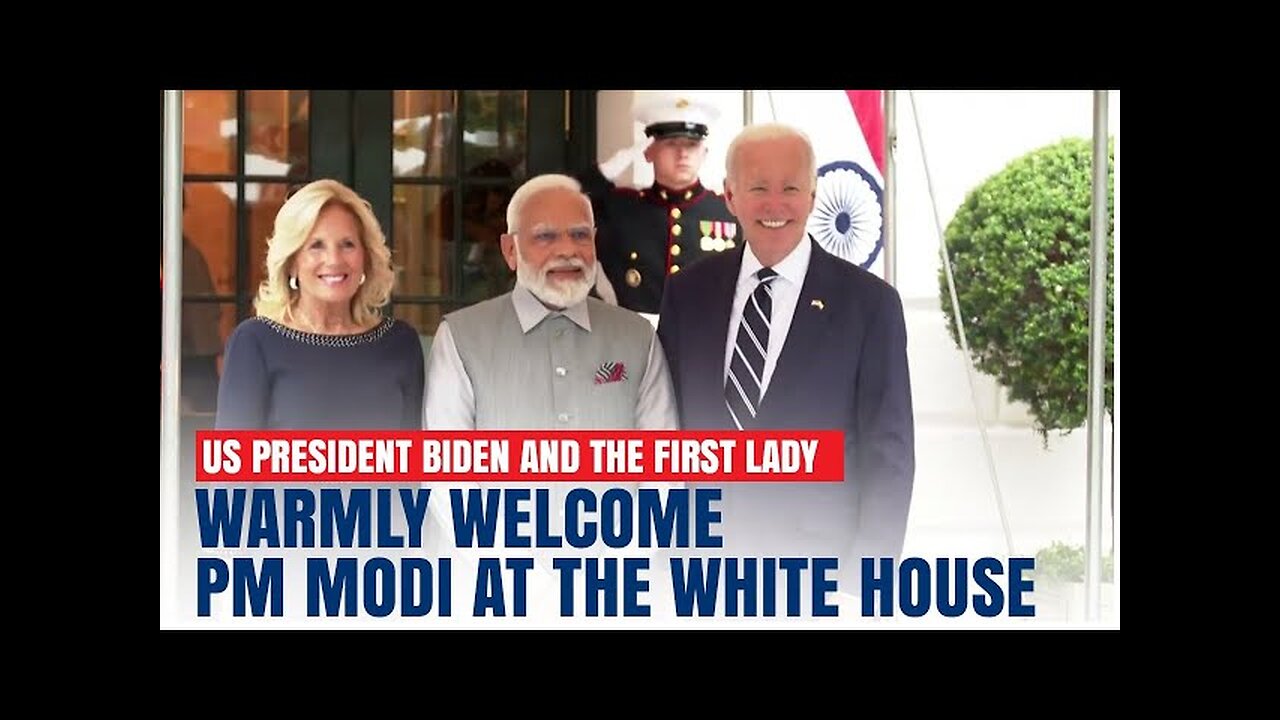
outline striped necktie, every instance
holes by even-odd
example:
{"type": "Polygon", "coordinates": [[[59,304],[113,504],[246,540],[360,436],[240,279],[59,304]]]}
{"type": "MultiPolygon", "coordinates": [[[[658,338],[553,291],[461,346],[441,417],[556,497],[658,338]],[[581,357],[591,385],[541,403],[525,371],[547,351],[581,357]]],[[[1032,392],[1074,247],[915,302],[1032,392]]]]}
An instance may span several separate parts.
{"type": "Polygon", "coordinates": [[[731,417],[739,430],[752,426],[760,404],[762,383],[769,342],[772,304],[771,282],[779,275],[767,266],[756,273],[759,283],[744,307],[725,384],[725,398],[731,417]]]}

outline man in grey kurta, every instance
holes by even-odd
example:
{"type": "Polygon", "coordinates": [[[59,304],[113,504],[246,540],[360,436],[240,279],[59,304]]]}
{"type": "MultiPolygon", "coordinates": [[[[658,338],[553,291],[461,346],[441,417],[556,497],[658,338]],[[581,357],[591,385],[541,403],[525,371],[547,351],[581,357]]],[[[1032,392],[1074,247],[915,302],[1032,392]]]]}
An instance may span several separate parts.
{"type": "MultiPolygon", "coordinates": [[[[442,320],[432,344],[427,369],[424,427],[429,430],[501,429],[677,429],[678,423],[672,384],[661,345],[651,324],[635,313],[586,296],[596,281],[595,232],[590,202],[575,179],[561,175],[544,175],[529,180],[513,195],[507,210],[508,233],[501,238],[503,253],[518,279],[512,292],[451,313],[442,320]]],[[[430,501],[434,513],[448,532],[452,526],[446,493],[440,487],[430,501]]],[[[552,486],[552,525],[563,523],[563,495],[573,486],[559,482],[552,486]]]]}
{"type": "Polygon", "coordinates": [[[452,313],[439,324],[428,362],[424,424],[427,429],[676,429],[676,410],[665,356],[651,324],[637,314],[588,297],[596,270],[592,208],[576,180],[562,175],[543,175],[529,180],[513,196],[507,210],[508,231],[500,240],[509,266],[518,272],[514,291],[452,313]]]}
{"type": "Polygon", "coordinates": [[[512,292],[449,314],[441,323],[432,344],[427,373],[426,428],[432,430],[469,429],[675,429],[677,425],[675,405],[665,359],[652,325],[638,314],[589,297],[567,308],[549,308],[524,285],[518,284],[512,292]]]}

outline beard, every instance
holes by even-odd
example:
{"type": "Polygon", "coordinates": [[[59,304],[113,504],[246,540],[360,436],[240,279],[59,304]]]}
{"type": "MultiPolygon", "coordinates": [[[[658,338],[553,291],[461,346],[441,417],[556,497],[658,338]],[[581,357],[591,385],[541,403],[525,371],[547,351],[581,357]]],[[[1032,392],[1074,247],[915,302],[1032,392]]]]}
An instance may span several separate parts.
{"type": "Polygon", "coordinates": [[[520,255],[517,244],[517,282],[522,285],[544,304],[558,308],[566,308],[584,301],[596,281],[596,264],[588,266],[581,258],[551,259],[540,269],[529,265],[520,255]],[[547,274],[554,269],[578,268],[582,270],[582,278],[571,281],[550,281],[547,274]]]}

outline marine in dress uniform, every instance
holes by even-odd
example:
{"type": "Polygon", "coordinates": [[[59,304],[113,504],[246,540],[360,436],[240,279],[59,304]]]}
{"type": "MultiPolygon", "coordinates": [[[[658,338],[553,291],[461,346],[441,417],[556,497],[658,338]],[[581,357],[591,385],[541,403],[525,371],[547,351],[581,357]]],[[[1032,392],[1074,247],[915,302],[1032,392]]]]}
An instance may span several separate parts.
{"type": "Polygon", "coordinates": [[[742,242],[736,219],[728,210],[722,195],[703,186],[696,176],[707,154],[703,142],[719,113],[713,106],[683,97],[675,97],[637,107],[636,119],[645,126],[645,135],[653,141],[645,151],[645,158],[655,164],[655,181],[649,188],[637,189],[615,186],[608,178],[617,176],[627,165],[617,166],[620,156],[634,154],[635,148],[626,149],[583,178],[584,189],[591,195],[597,229],[597,255],[620,306],[642,313],[658,313],[666,277],[708,256],[732,249],[742,242]],[[678,153],[680,168],[670,172],[673,160],[666,163],[652,159],[662,152],[678,153]],[[686,148],[683,153],[673,148],[663,149],[667,144],[686,148]]]}

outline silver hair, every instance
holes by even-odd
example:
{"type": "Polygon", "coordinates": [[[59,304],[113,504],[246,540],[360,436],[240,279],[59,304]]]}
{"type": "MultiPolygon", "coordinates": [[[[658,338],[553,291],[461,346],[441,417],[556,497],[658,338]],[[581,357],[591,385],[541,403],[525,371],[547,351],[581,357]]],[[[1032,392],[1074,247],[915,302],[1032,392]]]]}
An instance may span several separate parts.
{"type": "Polygon", "coordinates": [[[765,123],[747,126],[733,139],[728,148],[726,159],[726,182],[733,177],[739,148],[744,144],[767,140],[786,138],[799,138],[803,143],[806,150],[809,169],[808,175],[812,177],[816,175],[816,158],[812,143],[807,134],[801,130],[789,125],[778,123],[765,123]]]}
{"type": "MultiPolygon", "coordinates": [[[[507,207],[507,233],[516,235],[520,230],[518,223],[524,204],[531,198],[541,192],[553,189],[565,189],[582,194],[582,188],[580,182],[572,177],[561,174],[544,174],[532,178],[519,187],[512,196],[507,207]]],[[[591,215],[590,200],[584,195],[582,200],[587,204],[589,216],[591,215]]]]}

